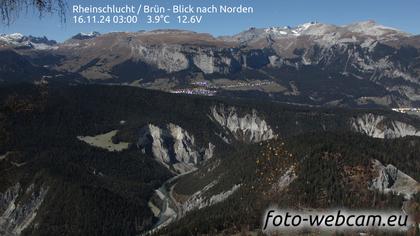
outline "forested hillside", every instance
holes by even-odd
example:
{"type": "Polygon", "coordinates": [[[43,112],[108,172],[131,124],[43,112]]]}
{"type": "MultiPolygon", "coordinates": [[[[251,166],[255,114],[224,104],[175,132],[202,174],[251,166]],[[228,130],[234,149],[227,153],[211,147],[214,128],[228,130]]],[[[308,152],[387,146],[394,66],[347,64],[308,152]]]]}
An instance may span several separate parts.
{"type": "MultiPolygon", "coordinates": [[[[166,181],[182,172],[176,165],[184,164],[193,170],[168,183],[170,194],[179,206],[175,217],[156,233],[173,235],[254,232],[258,231],[262,214],[269,205],[300,208],[328,208],[340,206],[351,208],[400,208],[406,199],[396,194],[385,194],[371,186],[375,178],[374,159],[385,165],[391,164],[415,180],[420,181],[419,138],[415,136],[420,128],[418,118],[383,110],[354,110],[295,106],[257,101],[218,99],[170,94],[130,87],[118,86],[82,85],[78,86],[34,85],[0,86],[0,217],[0,234],[53,235],[133,235],[145,232],[161,224],[162,218],[158,211],[164,208],[156,193],[166,181]],[[386,139],[369,137],[381,132],[396,138],[386,139]],[[379,123],[365,123],[365,116],[379,118],[379,123]],[[8,210],[11,204],[17,206],[13,211],[8,210]],[[365,132],[368,127],[376,132],[365,132]]],[[[419,197],[414,194],[408,210],[416,211],[419,197]]]]}

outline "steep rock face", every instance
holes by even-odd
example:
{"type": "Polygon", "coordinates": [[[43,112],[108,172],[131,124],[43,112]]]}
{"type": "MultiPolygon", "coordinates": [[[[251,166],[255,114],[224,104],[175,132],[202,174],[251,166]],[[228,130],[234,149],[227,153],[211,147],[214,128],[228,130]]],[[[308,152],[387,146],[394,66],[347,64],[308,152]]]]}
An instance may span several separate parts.
{"type": "Polygon", "coordinates": [[[230,50],[211,48],[205,48],[203,49],[199,49],[186,53],[192,55],[192,61],[195,66],[200,69],[203,73],[208,74],[218,73],[223,74],[227,74],[235,72],[240,70],[241,66],[241,62],[237,54],[237,50],[230,50]]]}
{"type": "Polygon", "coordinates": [[[420,184],[415,180],[409,176],[397,169],[395,166],[391,165],[384,166],[382,163],[375,159],[373,162],[374,171],[376,172],[376,178],[373,179],[370,185],[370,188],[380,191],[384,193],[392,193],[400,195],[403,195],[406,199],[410,199],[413,195],[420,191],[420,184]]]}
{"type": "Polygon", "coordinates": [[[245,142],[256,143],[277,137],[274,132],[264,119],[259,117],[256,110],[252,110],[252,112],[241,117],[235,107],[226,107],[222,105],[211,107],[211,111],[209,117],[215,122],[222,126],[226,131],[231,133],[236,140],[245,142]]]}
{"type": "Polygon", "coordinates": [[[420,136],[420,131],[413,126],[399,121],[391,120],[387,120],[384,116],[372,114],[373,113],[370,113],[354,118],[350,121],[352,128],[357,132],[359,132],[375,138],[396,138],[408,136],[420,136]]]}
{"type": "MultiPolygon", "coordinates": [[[[257,69],[269,64],[268,54],[262,49],[249,49],[242,51],[234,44],[217,39],[208,35],[185,31],[160,30],[160,31],[125,33],[111,33],[95,37],[88,40],[77,40],[71,39],[60,45],[60,47],[57,53],[65,58],[68,65],[64,64],[59,66],[58,70],[63,70],[81,73],[90,79],[97,78],[92,75],[91,70],[96,67],[100,67],[93,74],[112,75],[112,69],[123,63],[131,62],[143,64],[149,70],[158,69],[166,73],[174,73],[186,70],[195,71],[199,70],[205,74],[228,74],[237,72],[244,68],[250,68],[257,69]]],[[[145,74],[145,68],[137,68],[145,74]]],[[[131,68],[131,70],[136,70],[136,68],[131,68]]],[[[131,78],[134,80],[139,78],[131,78]]]]}
{"type": "Polygon", "coordinates": [[[187,69],[190,65],[187,57],[183,54],[181,50],[181,46],[176,45],[172,45],[168,46],[169,45],[158,46],[146,47],[142,45],[136,45],[132,47],[132,52],[133,58],[138,58],[145,62],[169,73],[181,71],[187,69]]]}
{"type": "MultiPolygon", "coordinates": [[[[346,75],[351,74],[358,76],[364,76],[379,84],[388,82],[389,91],[399,91],[394,86],[400,86],[396,79],[402,79],[414,84],[419,85],[420,81],[418,80],[419,70],[418,66],[414,62],[420,53],[414,48],[407,47],[395,48],[383,43],[370,39],[364,41],[360,42],[340,42],[331,44],[316,44],[311,47],[302,49],[301,64],[306,65],[317,65],[329,70],[327,71],[342,73],[346,75]]],[[[409,95],[407,92],[402,94],[409,95]]]]}
{"type": "MultiPolygon", "coordinates": [[[[226,43],[216,39],[209,35],[185,31],[171,30],[156,30],[158,31],[126,33],[111,33],[103,35],[87,40],[79,40],[76,42],[70,40],[60,45],[60,50],[56,53],[63,55],[67,58],[68,64],[60,66],[59,70],[68,70],[75,71],[89,77],[93,73],[88,73],[92,68],[99,67],[94,74],[100,73],[104,75],[111,75],[118,79],[121,73],[113,74],[111,69],[125,63],[130,62],[141,64],[143,66],[130,68],[132,74],[140,74],[144,77],[147,73],[174,73],[186,70],[190,70],[194,71],[199,70],[206,74],[217,73],[222,73],[224,74],[236,71],[240,66],[240,56],[235,54],[236,50],[232,47],[227,48],[226,43]]],[[[131,78],[132,81],[139,78],[131,78]]]]}
{"type": "Polygon", "coordinates": [[[242,62],[237,50],[229,50],[221,48],[222,49],[211,47],[195,47],[179,45],[161,45],[157,46],[153,45],[132,44],[132,57],[136,58],[168,73],[178,72],[196,67],[202,72],[206,74],[214,74],[212,73],[227,74],[240,70],[242,62]]]}
{"type": "Polygon", "coordinates": [[[266,29],[258,29],[254,28],[234,36],[223,38],[228,41],[238,42],[252,48],[272,48],[277,53],[273,56],[268,55],[271,67],[280,68],[286,66],[296,67],[299,73],[306,66],[321,68],[327,72],[340,74],[346,77],[355,77],[382,86],[388,92],[395,96],[375,95],[372,101],[381,105],[392,106],[410,106],[420,99],[420,68],[418,62],[420,52],[416,42],[417,38],[398,30],[378,24],[372,21],[366,21],[344,26],[338,26],[313,22],[293,27],[273,27],[266,29]]]}
{"type": "Polygon", "coordinates": [[[168,168],[172,168],[179,173],[184,173],[193,170],[196,166],[202,162],[212,158],[215,146],[213,144],[209,143],[207,147],[197,147],[194,136],[189,134],[187,131],[178,126],[173,124],[169,124],[164,127],[160,127],[150,124],[141,129],[137,146],[145,152],[151,155],[168,168]]]}
{"type": "Polygon", "coordinates": [[[34,185],[31,185],[24,191],[18,182],[17,184],[7,189],[5,193],[0,193],[0,235],[20,235],[32,222],[35,218],[39,208],[43,202],[46,195],[48,191],[48,187],[43,186],[36,192],[34,185]],[[18,198],[22,195],[29,196],[24,200],[18,202],[18,198]]]}

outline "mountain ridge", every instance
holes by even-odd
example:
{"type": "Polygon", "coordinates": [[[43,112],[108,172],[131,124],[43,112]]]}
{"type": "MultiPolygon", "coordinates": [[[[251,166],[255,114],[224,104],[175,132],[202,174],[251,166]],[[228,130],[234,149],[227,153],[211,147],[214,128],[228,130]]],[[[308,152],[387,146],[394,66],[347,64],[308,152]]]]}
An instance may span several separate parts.
{"type": "MultiPolygon", "coordinates": [[[[364,21],[357,21],[349,24],[339,25],[325,23],[321,23],[317,21],[313,21],[304,23],[294,26],[271,26],[259,28],[254,27],[250,26],[248,30],[244,30],[238,33],[234,33],[231,35],[224,35],[216,36],[209,33],[203,33],[209,35],[214,38],[225,38],[234,37],[248,31],[252,30],[256,31],[261,30],[268,32],[271,30],[286,31],[294,31],[298,30],[300,31],[304,31],[313,26],[317,25],[322,27],[341,28],[351,28],[353,32],[366,32],[370,29],[375,28],[384,30],[388,30],[392,31],[397,32],[408,37],[415,36],[419,36],[418,34],[414,34],[402,31],[397,28],[385,26],[380,24],[373,20],[366,20],[364,21]]],[[[136,32],[129,32],[132,33],[160,33],[164,32],[189,33],[202,34],[202,33],[190,30],[180,29],[167,29],[164,28],[160,29],[155,29],[146,31],[144,30],[140,30],[136,32]]],[[[128,31],[117,31],[105,33],[101,33],[97,31],[90,32],[80,32],[66,39],[61,43],[78,36],[86,36],[88,37],[93,36],[93,37],[111,33],[128,33],[128,31]]],[[[19,38],[25,37],[40,38],[48,38],[45,36],[31,36],[33,35],[26,36],[18,32],[7,34],[1,34],[0,37],[19,38]]],[[[375,31],[371,31],[371,36],[375,35],[375,31]]],[[[58,44],[60,44],[60,42],[53,40],[58,44]]],[[[299,36],[296,32],[294,35],[299,36]]],[[[5,39],[0,38],[0,40],[0,41],[5,39]]]]}
{"type": "Polygon", "coordinates": [[[183,30],[159,30],[136,32],[114,32],[103,34],[94,33],[80,36],[41,50],[25,47],[12,49],[34,64],[64,74],[73,74],[93,83],[121,84],[178,93],[224,96],[255,97],[272,100],[315,105],[343,106],[415,107],[420,105],[420,37],[378,24],[372,21],[366,21],[342,26],[337,26],[312,22],[293,27],[252,28],[232,36],[216,37],[206,33],[199,33],[183,30]]]}

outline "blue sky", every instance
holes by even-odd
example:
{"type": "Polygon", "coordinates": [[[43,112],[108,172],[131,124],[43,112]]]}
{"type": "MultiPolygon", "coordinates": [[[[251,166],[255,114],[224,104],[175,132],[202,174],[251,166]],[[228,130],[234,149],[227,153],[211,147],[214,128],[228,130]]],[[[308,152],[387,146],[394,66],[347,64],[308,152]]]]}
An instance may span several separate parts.
{"type": "Polygon", "coordinates": [[[51,39],[62,41],[79,32],[98,31],[102,33],[113,31],[132,31],[168,28],[186,29],[201,32],[207,32],[217,36],[235,34],[252,26],[257,27],[283,26],[288,25],[293,26],[312,21],[341,25],[366,20],[374,20],[381,24],[397,28],[415,34],[420,34],[420,0],[353,0],[349,1],[339,0],[295,0],[291,1],[281,0],[128,0],[124,1],[116,0],[68,0],[68,6],[69,10],[73,4],[91,5],[99,5],[114,4],[119,5],[132,4],[137,5],[141,4],[158,5],[168,7],[174,4],[191,4],[195,6],[202,6],[213,4],[219,5],[224,4],[235,6],[241,4],[254,7],[254,13],[250,15],[208,15],[203,17],[203,23],[192,25],[180,25],[175,23],[169,24],[148,25],[144,23],[144,15],[140,16],[140,24],[76,24],[72,22],[72,13],[68,11],[67,16],[67,22],[62,24],[57,16],[47,15],[40,19],[34,11],[21,12],[20,17],[9,26],[0,25],[0,33],[10,33],[19,32],[26,35],[45,36],[51,39]]]}

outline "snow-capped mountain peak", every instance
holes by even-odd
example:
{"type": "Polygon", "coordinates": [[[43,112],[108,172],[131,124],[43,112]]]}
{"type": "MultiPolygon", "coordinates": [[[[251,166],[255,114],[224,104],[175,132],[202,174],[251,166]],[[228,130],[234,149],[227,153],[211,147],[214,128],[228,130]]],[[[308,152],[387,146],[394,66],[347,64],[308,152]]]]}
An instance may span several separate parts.
{"type": "Polygon", "coordinates": [[[80,40],[84,40],[94,38],[101,35],[99,32],[94,31],[92,32],[86,32],[88,33],[82,32],[77,34],[70,39],[80,40]]]}
{"type": "Polygon", "coordinates": [[[90,37],[98,35],[100,35],[100,33],[96,32],[83,33],[82,31],[81,35],[86,36],[90,36],[90,37]]]}
{"type": "Polygon", "coordinates": [[[265,29],[265,33],[271,34],[275,34],[286,35],[288,34],[287,28],[286,30],[283,26],[282,28],[278,27],[272,27],[265,29]]]}
{"type": "Polygon", "coordinates": [[[20,33],[13,33],[11,34],[1,34],[0,37],[0,44],[16,48],[21,48],[36,49],[40,50],[53,49],[55,48],[57,43],[56,41],[47,39],[45,36],[43,37],[26,36],[20,33]]]}
{"type": "Polygon", "coordinates": [[[289,26],[277,27],[272,27],[264,29],[264,32],[272,35],[273,36],[287,36],[285,35],[299,36],[311,27],[319,23],[315,22],[309,22],[301,25],[299,25],[295,27],[294,28],[289,26]]]}
{"type": "Polygon", "coordinates": [[[311,26],[318,24],[317,22],[309,22],[302,24],[296,27],[298,28],[296,29],[303,30],[301,31],[309,29],[311,26]]]}
{"type": "Polygon", "coordinates": [[[0,37],[0,41],[2,41],[8,43],[12,43],[22,39],[23,37],[23,35],[19,33],[13,33],[11,34],[1,34],[0,37]]]}
{"type": "Polygon", "coordinates": [[[292,32],[295,36],[299,36],[301,35],[313,25],[317,23],[311,22],[309,23],[305,23],[296,27],[292,30],[292,32]]]}
{"type": "Polygon", "coordinates": [[[403,37],[407,37],[411,35],[409,34],[393,28],[384,26],[372,21],[363,21],[348,25],[339,26],[330,24],[319,23],[315,21],[305,23],[294,27],[286,26],[280,27],[258,28],[252,27],[245,31],[230,37],[223,37],[223,40],[245,43],[260,42],[260,40],[267,40],[271,42],[280,39],[307,36],[314,38],[317,42],[328,43],[334,43],[344,41],[365,40],[369,39],[376,40],[394,40],[403,37]]]}
{"type": "Polygon", "coordinates": [[[23,38],[23,35],[20,33],[11,33],[13,34],[5,35],[8,37],[12,39],[19,39],[23,38]]]}

